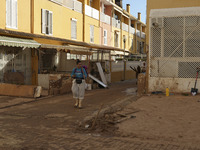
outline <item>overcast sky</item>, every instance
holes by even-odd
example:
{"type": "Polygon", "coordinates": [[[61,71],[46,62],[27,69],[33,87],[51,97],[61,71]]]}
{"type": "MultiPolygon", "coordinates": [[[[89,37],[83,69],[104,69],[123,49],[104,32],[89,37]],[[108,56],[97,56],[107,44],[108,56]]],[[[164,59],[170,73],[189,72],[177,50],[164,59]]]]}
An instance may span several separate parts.
{"type": "Polygon", "coordinates": [[[137,17],[137,13],[140,12],[141,12],[141,18],[142,22],[146,23],[146,0],[123,0],[123,8],[126,9],[126,4],[130,4],[131,10],[131,14],[136,17],[137,17]]]}

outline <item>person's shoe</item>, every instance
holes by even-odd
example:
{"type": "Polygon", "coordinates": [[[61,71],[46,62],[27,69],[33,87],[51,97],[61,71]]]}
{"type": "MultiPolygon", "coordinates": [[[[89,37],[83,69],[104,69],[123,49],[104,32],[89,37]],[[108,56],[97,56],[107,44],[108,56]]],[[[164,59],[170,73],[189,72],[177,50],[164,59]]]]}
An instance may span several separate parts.
{"type": "Polygon", "coordinates": [[[82,100],[79,100],[78,108],[81,109],[82,109],[82,100]]]}
{"type": "Polygon", "coordinates": [[[79,100],[77,99],[76,98],[76,102],[74,106],[76,108],[77,108],[79,104],[79,100]]]}

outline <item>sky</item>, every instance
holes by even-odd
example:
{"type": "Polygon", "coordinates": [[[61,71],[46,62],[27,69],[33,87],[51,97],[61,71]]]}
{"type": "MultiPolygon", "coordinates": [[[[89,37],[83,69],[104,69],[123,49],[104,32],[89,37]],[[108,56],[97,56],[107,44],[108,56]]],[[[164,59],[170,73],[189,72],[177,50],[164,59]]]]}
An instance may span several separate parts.
{"type": "Polygon", "coordinates": [[[137,18],[138,11],[139,12],[141,12],[141,21],[145,23],[146,23],[146,0],[123,0],[123,9],[127,10],[126,9],[126,4],[130,4],[130,8],[131,12],[130,13],[137,18]]]}

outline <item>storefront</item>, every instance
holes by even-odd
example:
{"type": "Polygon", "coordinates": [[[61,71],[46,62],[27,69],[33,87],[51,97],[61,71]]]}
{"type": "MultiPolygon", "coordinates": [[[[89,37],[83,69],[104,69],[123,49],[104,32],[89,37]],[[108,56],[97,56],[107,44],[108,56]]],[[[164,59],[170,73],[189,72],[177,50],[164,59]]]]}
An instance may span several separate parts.
{"type": "Polygon", "coordinates": [[[25,85],[31,85],[32,83],[32,50],[35,49],[39,48],[40,44],[33,40],[29,39],[14,38],[12,37],[0,36],[0,83],[7,83],[25,85]]]}

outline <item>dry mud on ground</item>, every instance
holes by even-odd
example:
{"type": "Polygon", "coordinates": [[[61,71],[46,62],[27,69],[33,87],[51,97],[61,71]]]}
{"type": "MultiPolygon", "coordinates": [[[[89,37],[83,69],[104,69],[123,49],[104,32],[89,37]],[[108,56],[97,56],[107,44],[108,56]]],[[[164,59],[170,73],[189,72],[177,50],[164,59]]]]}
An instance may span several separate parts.
{"type": "Polygon", "coordinates": [[[153,96],[145,96],[134,101],[135,96],[134,95],[135,90],[133,82],[125,82],[116,84],[107,89],[87,91],[86,98],[83,104],[83,109],[77,109],[73,108],[74,102],[71,95],[63,95],[35,101],[28,103],[23,103],[25,99],[20,99],[20,105],[15,104],[19,102],[18,98],[14,104],[9,97],[0,97],[2,101],[3,107],[0,111],[0,150],[196,150],[200,149],[199,131],[200,127],[199,119],[200,109],[199,96],[174,96],[166,97],[161,95],[153,96]],[[112,105],[127,99],[131,98],[129,105],[123,105],[113,113],[109,113],[97,118],[93,128],[92,127],[94,119],[87,122],[88,124],[82,125],[81,122],[86,118],[97,112],[102,104],[104,105],[102,112],[104,108],[108,107],[113,109],[112,105]],[[7,102],[9,107],[4,107],[7,102]]]}
{"type": "MultiPolygon", "coordinates": [[[[104,117],[97,119],[96,124],[93,130],[96,133],[108,135],[112,135],[120,137],[124,137],[146,141],[166,143],[173,143],[181,145],[192,145],[200,148],[200,96],[185,96],[179,95],[167,97],[162,95],[155,95],[153,96],[145,96],[133,102],[122,110],[119,111],[112,114],[108,114],[104,115],[104,117]]],[[[94,120],[89,123],[91,127],[94,120]]]]}

